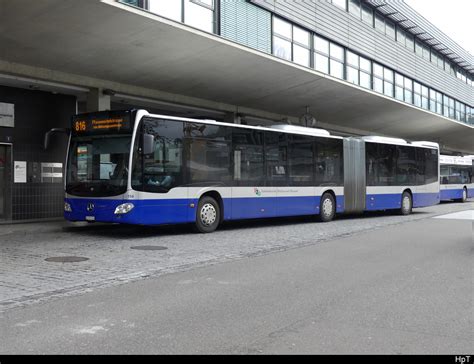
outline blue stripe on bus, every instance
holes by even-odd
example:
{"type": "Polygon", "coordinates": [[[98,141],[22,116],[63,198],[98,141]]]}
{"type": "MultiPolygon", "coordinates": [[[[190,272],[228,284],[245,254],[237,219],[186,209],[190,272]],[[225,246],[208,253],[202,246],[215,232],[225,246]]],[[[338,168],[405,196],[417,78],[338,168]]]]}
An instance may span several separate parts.
{"type": "MultiPolygon", "coordinates": [[[[93,216],[96,222],[101,222],[152,225],[195,222],[197,199],[126,200],[100,199],[78,199],[70,198],[65,200],[71,205],[73,211],[64,213],[66,219],[72,221],[85,221],[87,216],[93,216]],[[136,207],[127,214],[120,216],[114,215],[115,207],[126,202],[132,202],[136,207]],[[87,203],[95,203],[94,211],[87,212],[87,203]],[[190,208],[193,203],[195,208],[190,208]]],[[[267,198],[261,197],[224,199],[224,220],[246,219],[270,217],[308,215],[319,214],[320,196],[309,196],[305,197],[281,197],[267,198]]],[[[367,195],[367,211],[391,209],[400,208],[401,200],[400,194],[367,195]]],[[[427,194],[414,194],[414,207],[419,207],[433,205],[439,203],[439,193],[433,193],[427,194]]],[[[336,196],[337,212],[340,213],[344,212],[344,196],[336,196]]]]}
{"type": "MultiPolygon", "coordinates": [[[[443,201],[447,201],[457,199],[462,199],[463,192],[463,188],[458,188],[456,189],[444,189],[440,191],[441,195],[441,200],[443,201]]],[[[472,188],[468,188],[467,190],[468,194],[468,198],[474,197],[474,189],[472,188]]]]}
{"type": "MultiPolygon", "coordinates": [[[[366,211],[373,211],[391,209],[397,209],[401,208],[401,194],[372,194],[366,196],[366,211]]],[[[431,206],[440,203],[440,193],[414,193],[413,196],[413,208],[431,206]]]]}

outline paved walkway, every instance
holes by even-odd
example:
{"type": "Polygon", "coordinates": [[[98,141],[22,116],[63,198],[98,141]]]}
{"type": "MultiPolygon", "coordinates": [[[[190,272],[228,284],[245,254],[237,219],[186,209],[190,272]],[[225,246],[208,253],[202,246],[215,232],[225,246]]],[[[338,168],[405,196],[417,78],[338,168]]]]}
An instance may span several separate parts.
{"type": "Polygon", "coordinates": [[[316,222],[310,217],[284,219],[258,220],[226,224],[213,234],[194,234],[189,226],[155,227],[75,224],[64,222],[56,222],[0,226],[0,311],[57,297],[85,293],[98,288],[116,285],[145,278],[233,260],[322,243],[329,240],[383,227],[455,212],[474,209],[474,202],[464,203],[446,203],[422,209],[416,209],[410,217],[385,213],[369,214],[349,217],[341,216],[331,223],[316,222]],[[45,260],[56,257],[84,257],[88,260],[75,263],[58,263],[45,260]],[[143,247],[162,247],[163,250],[140,250],[132,248],[143,247]]]}

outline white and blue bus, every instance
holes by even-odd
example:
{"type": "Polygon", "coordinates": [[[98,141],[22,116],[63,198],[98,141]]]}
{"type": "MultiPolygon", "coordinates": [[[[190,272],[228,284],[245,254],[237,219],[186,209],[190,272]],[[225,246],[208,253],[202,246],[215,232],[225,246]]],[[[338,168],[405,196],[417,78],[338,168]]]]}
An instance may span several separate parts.
{"type": "Polygon", "coordinates": [[[357,213],[365,211],[397,209],[404,215],[411,213],[412,208],[439,204],[439,148],[435,142],[410,142],[400,139],[379,137],[345,138],[331,135],[326,130],[286,125],[261,127],[151,114],[143,110],[123,112],[113,111],[78,115],[73,118],[67,160],[65,188],[65,219],[72,221],[82,221],[149,225],[193,223],[200,232],[213,232],[222,221],[302,215],[318,215],[322,221],[331,221],[336,213],[357,213]]]}
{"type": "Polygon", "coordinates": [[[447,201],[454,200],[464,202],[469,198],[474,197],[474,156],[454,156],[440,155],[440,197],[442,201],[447,201]]]}

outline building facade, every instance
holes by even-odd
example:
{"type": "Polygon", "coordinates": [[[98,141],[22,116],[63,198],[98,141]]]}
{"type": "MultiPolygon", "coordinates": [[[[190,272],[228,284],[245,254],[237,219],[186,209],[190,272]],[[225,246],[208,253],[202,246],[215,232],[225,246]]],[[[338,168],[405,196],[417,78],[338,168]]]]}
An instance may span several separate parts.
{"type": "Polygon", "coordinates": [[[68,127],[72,115],[78,112],[141,107],[156,112],[216,119],[222,121],[265,125],[284,122],[304,125],[308,113],[316,118],[317,125],[340,135],[380,135],[438,142],[444,153],[474,154],[474,60],[472,55],[401,1],[369,0],[122,0],[43,0],[32,3],[26,0],[2,4],[1,22],[5,30],[0,36],[0,89],[0,221],[16,221],[57,217],[62,215],[63,180],[67,138],[56,137],[48,151],[43,148],[43,133],[54,127],[68,127]]]}

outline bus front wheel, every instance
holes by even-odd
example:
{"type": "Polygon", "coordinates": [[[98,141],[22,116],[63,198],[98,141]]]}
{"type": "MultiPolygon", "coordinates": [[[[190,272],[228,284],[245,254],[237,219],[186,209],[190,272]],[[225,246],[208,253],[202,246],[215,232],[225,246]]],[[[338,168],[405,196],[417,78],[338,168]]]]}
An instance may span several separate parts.
{"type": "Polygon", "coordinates": [[[410,193],[406,191],[402,194],[401,206],[400,211],[401,215],[407,215],[411,214],[412,210],[412,198],[410,193]]]}
{"type": "Polygon", "coordinates": [[[220,210],[218,202],[213,198],[209,196],[204,196],[206,197],[201,198],[198,205],[197,212],[196,221],[195,226],[197,231],[201,233],[210,233],[216,230],[219,224],[220,220],[220,210]]]}
{"type": "Polygon", "coordinates": [[[335,216],[336,208],[335,201],[333,195],[329,193],[325,193],[322,197],[321,199],[320,206],[320,218],[322,222],[327,222],[331,221],[334,217],[335,216]]]}

